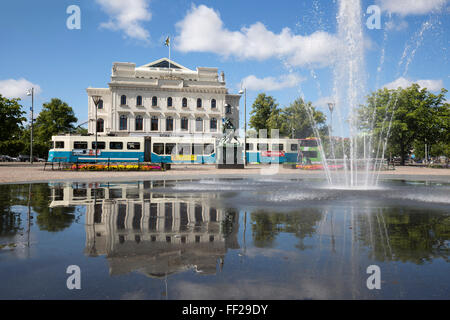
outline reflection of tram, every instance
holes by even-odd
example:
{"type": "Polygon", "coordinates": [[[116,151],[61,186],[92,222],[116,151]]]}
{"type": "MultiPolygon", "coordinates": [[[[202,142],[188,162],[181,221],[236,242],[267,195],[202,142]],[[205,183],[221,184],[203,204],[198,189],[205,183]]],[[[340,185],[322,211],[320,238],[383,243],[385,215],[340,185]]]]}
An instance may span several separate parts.
{"type": "Polygon", "coordinates": [[[86,205],[86,254],[90,256],[106,255],[110,266],[110,274],[122,274],[138,270],[152,277],[158,277],[192,268],[204,274],[214,274],[219,263],[223,261],[228,248],[238,248],[237,234],[238,226],[238,213],[227,211],[210,204],[211,198],[199,199],[199,195],[162,194],[157,191],[161,187],[165,187],[166,182],[154,181],[125,184],[81,184],[67,185],[57,184],[52,187],[52,201],[50,207],[86,205]]]}
{"type": "Polygon", "coordinates": [[[150,138],[136,137],[98,136],[96,146],[95,136],[52,136],[52,146],[49,152],[48,162],[67,162],[71,163],[82,162],[142,162],[184,164],[182,163],[197,164],[212,164],[216,162],[215,138],[201,137],[154,137],[150,138]]]}

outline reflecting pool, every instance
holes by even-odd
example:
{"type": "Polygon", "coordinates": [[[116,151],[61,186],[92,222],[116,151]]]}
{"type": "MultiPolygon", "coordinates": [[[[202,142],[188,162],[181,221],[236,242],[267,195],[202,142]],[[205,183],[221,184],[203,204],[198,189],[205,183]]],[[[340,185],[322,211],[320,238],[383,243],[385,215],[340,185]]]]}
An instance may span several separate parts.
{"type": "Polygon", "coordinates": [[[265,177],[252,179],[224,179],[169,181],[144,181],[124,183],[65,183],[0,185],[0,299],[297,299],[450,299],[449,253],[450,241],[450,185],[417,181],[386,181],[371,189],[330,188],[318,180],[280,180],[265,177]],[[69,290],[67,268],[74,265],[80,268],[80,289],[69,290]],[[372,265],[379,266],[380,289],[369,289],[367,283],[372,274],[366,270],[372,265]]]}

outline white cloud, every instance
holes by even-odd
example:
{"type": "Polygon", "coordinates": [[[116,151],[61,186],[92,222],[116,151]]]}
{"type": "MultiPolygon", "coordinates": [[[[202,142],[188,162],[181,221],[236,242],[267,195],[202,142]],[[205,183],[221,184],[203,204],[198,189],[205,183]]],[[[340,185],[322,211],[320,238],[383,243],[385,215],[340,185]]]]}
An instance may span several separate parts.
{"type": "Polygon", "coordinates": [[[406,88],[410,86],[414,83],[416,83],[422,88],[426,88],[431,91],[439,91],[444,87],[443,85],[443,81],[441,80],[422,80],[412,81],[402,77],[400,77],[394,81],[383,86],[388,89],[396,89],[399,87],[406,88]]]}
{"type": "Polygon", "coordinates": [[[0,94],[8,98],[20,98],[22,99],[26,97],[26,92],[33,87],[35,94],[40,94],[41,90],[40,86],[22,78],[16,80],[14,79],[0,80],[0,94]]]}
{"type": "Polygon", "coordinates": [[[289,74],[287,75],[283,75],[277,78],[273,77],[257,78],[256,76],[252,75],[245,77],[242,81],[242,85],[249,90],[258,91],[262,90],[263,91],[272,91],[281,90],[287,88],[291,88],[296,86],[304,80],[306,80],[297,74],[289,74]]]}
{"type": "Polygon", "coordinates": [[[333,62],[339,43],[336,37],[320,30],[308,36],[295,35],[289,28],[285,28],[277,34],[269,30],[261,22],[257,22],[248,27],[244,27],[237,31],[231,31],[225,28],[218,12],[204,5],[197,6],[193,5],[191,10],[187,14],[184,19],[176,24],[179,34],[175,39],[174,43],[177,49],[183,52],[211,52],[226,57],[234,56],[240,59],[250,59],[263,60],[271,58],[279,58],[294,66],[302,66],[310,64],[325,66],[333,62]]]}
{"type": "Polygon", "coordinates": [[[149,9],[149,0],[129,0],[125,1],[121,0],[95,0],[109,16],[110,20],[107,22],[101,23],[101,27],[117,31],[118,30],[123,31],[127,37],[139,40],[143,40],[147,42],[149,39],[149,32],[142,26],[142,22],[151,21],[152,15],[149,9]]]}
{"type": "Polygon", "coordinates": [[[408,28],[408,24],[405,20],[395,21],[391,20],[387,22],[385,26],[388,31],[400,31],[404,30],[408,28]]]}
{"type": "Polygon", "coordinates": [[[432,12],[436,12],[440,11],[449,0],[378,0],[378,4],[381,6],[382,10],[391,13],[398,14],[402,16],[411,15],[421,15],[426,14],[432,12]]]}

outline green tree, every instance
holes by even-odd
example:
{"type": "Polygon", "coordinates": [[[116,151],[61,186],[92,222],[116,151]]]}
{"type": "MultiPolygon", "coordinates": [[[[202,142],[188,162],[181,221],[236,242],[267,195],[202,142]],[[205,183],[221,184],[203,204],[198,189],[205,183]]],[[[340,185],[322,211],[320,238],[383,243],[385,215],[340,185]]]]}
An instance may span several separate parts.
{"type": "Polygon", "coordinates": [[[50,147],[51,137],[62,133],[71,132],[75,129],[74,125],[78,120],[75,116],[72,108],[66,103],[54,97],[49,103],[45,103],[42,110],[36,120],[35,129],[35,142],[42,150],[41,152],[47,153],[50,147]]]}
{"type": "Polygon", "coordinates": [[[260,93],[255,100],[252,106],[250,121],[249,120],[250,127],[254,129],[259,133],[259,130],[267,129],[268,136],[270,136],[271,129],[279,129],[276,127],[271,127],[274,125],[273,122],[268,122],[274,112],[276,113],[278,109],[278,105],[273,97],[268,96],[264,93],[260,93]]]}
{"type": "Polygon", "coordinates": [[[0,153],[5,154],[16,155],[20,152],[23,147],[23,145],[20,140],[23,128],[22,123],[27,119],[23,116],[25,113],[21,108],[23,107],[18,103],[21,99],[10,99],[3,97],[0,93],[0,124],[1,122],[0,131],[0,153]]]}
{"type": "MultiPolygon", "coordinates": [[[[444,141],[448,142],[449,105],[444,102],[446,90],[442,89],[440,94],[434,95],[425,88],[421,89],[418,84],[414,84],[406,89],[399,88],[395,90],[389,90],[385,88],[372,93],[367,99],[367,105],[363,106],[359,109],[360,123],[361,128],[366,129],[370,129],[373,123],[374,146],[375,152],[387,141],[387,152],[395,156],[400,156],[403,164],[412,150],[415,143],[419,142],[431,145],[444,141]]],[[[378,157],[382,153],[378,153],[378,157]]]]}
{"type": "Polygon", "coordinates": [[[320,135],[325,135],[327,132],[327,128],[325,125],[326,117],[322,112],[317,110],[313,107],[311,102],[306,102],[301,98],[297,98],[290,106],[283,108],[279,114],[280,135],[288,136],[299,139],[315,136],[314,126],[317,128],[320,135]]]}

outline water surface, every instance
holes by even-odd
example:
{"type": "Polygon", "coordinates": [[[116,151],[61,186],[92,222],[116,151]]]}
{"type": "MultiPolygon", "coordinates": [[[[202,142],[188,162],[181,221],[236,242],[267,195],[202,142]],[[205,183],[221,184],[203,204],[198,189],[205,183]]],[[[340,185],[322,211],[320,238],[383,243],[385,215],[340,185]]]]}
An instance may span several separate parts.
{"type": "Polygon", "coordinates": [[[450,188],[448,184],[402,181],[386,181],[376,188],[351,190],[344,188],[330,188],[318,180],[280,180],[268,178],[234,179],[130,182],[126,183],[75,183],[0,185],[0,299],[450,299],[449,257],[450,235],[450,188]],[[81,290],[69,290],[65,284],[70,275],[65,272],[69,265],[78,265],[81,271],[81,290]],[[381,289],[369,290],[366,285],[369,265],[378,265],[381,271],[381,289]]]}

